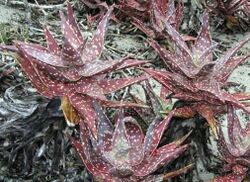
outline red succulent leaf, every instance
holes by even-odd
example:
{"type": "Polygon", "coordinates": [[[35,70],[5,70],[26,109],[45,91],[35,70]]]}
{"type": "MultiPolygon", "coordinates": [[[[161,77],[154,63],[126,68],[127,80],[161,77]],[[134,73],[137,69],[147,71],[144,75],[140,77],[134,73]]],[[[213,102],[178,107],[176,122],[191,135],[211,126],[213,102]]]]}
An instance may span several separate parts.
{"type": "Polygon", "coordinates": [[[219,83],[214,80],[203,80],[199,82],[194,83],[196,84],[194,85],[200,90],[208,93],[212,93],[215,96],[220,100],[223,102],[225,102],[226,98],[222,97],[222,96],[224,92],[221,90],[220,85],[219,83]]]}
{"type": "MultiPolygon", "coordinates": [[[[45,73],[39,71],[39,75],[41,80],[44,84],[45,85],[49,88],[54,95],[55,96],[62,96],[66,95],[66,94],[74,91],[74,88],[72,84],[70,83],[63,83],[59,81],[55,80],[54,80],[49,76],[45,73]]],[[[36,65],[33,66],[37,69],[36,65]]]]}
{"type": "Polygon", "coordinates": [[[179,28],[183,11],[183,7],[181,2],[177,2],[176,4],[174,0],[169,1],[163,0],[150,0],[146,2],[140,2],[135,0],[133,1],[118,2],[118,9],[119,9],[125,14],[131,17],[132,21],[132,25],[133,24],[143,32],[147,35],[152,38],[159,37],[161,38],[166,36],[163,31],[165,26],[163,23],[167,21],[177,29],[179,28]]]}
{"type": "MultiPolygon", "coordinates": [[[[245,5],[242,10],[243,13],[249,18],[250,18],[250,6],[249,5],[245,5]]],[[[247,3],[247,1],[245,1],[247,0],[243,1],[247,3]]]]}
{"type": "MultiPolygon", "coordinates": [[[[249,130],[250,126],[249,124],[245,129],[242,129],[241,125],[235,111],[233,106],[232,105],[228,105],[228,116],[227,123],[228,121],[227,130],[229,140],[226,140],[222,131],[222,127],[219,127],[218,130],[219,135],[218,146],[220,152],[228,164],[224,167],[230,171],[233,171],[232,175],[235,176],[242,177],[239,179],[243,179],[250,163],[250,161],[245,157],[249,155],[250,147],[249,138],[250,134],[249,130]]],[[[215,178],[218,179],[224,179],[224,177],[215,178]]]]}
{"type": "Polygon", "coordinates": [[[153,172],[160,166],[165,163],[168,163],[176,158],[187,149],[187,145],[183,145],[183,146],[177,148],[173,150],[170,150],[166,148],[160,148],[153,152],[151,156],[146,159],[139,165],[133,167],[134,172],[135,170],[135,175],[140,176],[144,176],[153,172]]]}
{"type": "Polygon", "coordinates": [[[86,144],[84,144],[80,143],[82,142],[76,140],[72,138],[70,138],[71,140],[71,142],[76,149],[82,160],[89,171],[95,175],[98,175],[96,174],[100,172],[96,170],[94,166],[90,161],[89,163],[89,157],[87,156],[86,155],[87,152],[89,156],[90,155],[88,149],[89,151],[89,146],[88,148],[86,144]]]}
{"type": "MultiPolygon", "coordinates": [[[[80,61],[81,54],[82,53],[77,51],[79,47],[83,44],[82,39],[82,37],[77,35],[74,28],[73,27],[70,23],[65,17],[61,11],[60,14],[60,15],[62,27],[62,32],[64,37],[62,50],[62,54],[63,60],[68,64],[66,65],[71,65],[82,64],[80,61]]],[[[70,6],[68,3],[68,7],[70,6]]],[[[70,15],[69,13],[68,17],[70,15]]]]}
{"type": "Polygon", "coordinates": [[[212,95],[208,93],[203,91],[199,91],[196,93],[190,93],[192,92],[188,93],[183,91],[179,92],[178,92],[171,97],[176,98],[180,100],[191,101],[200,101],[204,102],[205,101],[206,103],[219,105],[222,104],[221,101],[220,101],[212,95]]]}
{"type": "Polygon", "coordinates": [[[235,13],[240,12],[244,13],[247,18],[249,18],[250,17],[249,10],[249,5],[247,0],[237,0],[225,1],[225,2],[220,0],[216,0],[210,5],[207,4],[207,8],[208,8],[212,11],[213,11],[218,14],[219,13],[225,16],[225,17],[230,16],[234,17],[236,16],[235,13]]]}
{"type": "Polygon", "coordinates": [[[82,65],[82,63],[78,60],[82,60],[80,58],[81,56],[80,51],[74,48],[73,47],[69,41],[65,37],[62,49],[62,57],[65,62],[65,65],[69,66],[74,65],[82,65]]]}
{"type": "Polygon", "coordinates": [[[138,146],[142,145],[144,139],[144,135],[143,132],[141,128],[135,119],[131,117],[128,117],[124,118],[124,120],[125,124],[128,137],[129,140],[132,146],[138,146]]]}
{"type": "MultiPolygon", "coordinates": [[[[203,14],[202,21],[202,26],[200,31],[193,46],[193,53],[197,55],[202,55],[205,50],[206,50],[212,46],[212,41],[211,36],[209,30],[209,16],[208,12],[206,12],[203,14]]],[[[200,65],[204,65],[208,60],[208,62],[212,61],[212,52],[210,48],[209,50],[206,57],[203,58],[205,59],[198,59],[203,63],[200,63],[200,65]]]]}
{"type": "Polygon", "coordinates": [[[123,58],[119,60],[114,60],[106,61],[96,60],[92,62],[88,63],[87,63],[82,67],[80,67],[74,68],[78,74],[85,77],[89,77],[99,74],[97,75],[101,74],[106,73],[113,70],[118,70],[123,69],[128,67],[137,66],[147,63],[149,61],[143,60],[136,60],[124,58],[123,58]]]}
{"type": "Polygon", "coordinates": [[[83,64],[84,64],[88,62],[92,62],[94,60],[98,59],[101,55],[104,44],[104,39],[107,26],[107,23],[111,15],[113,8],[114,7],[111,7],[98,25],[97,29],[91,40],[92,41],[87,41],[85,45],[85,49],[83,49],[81,59],[83,64]]]}
{"type": "MultiPolygon", "coordinates": [[[[39,61],[35,59],[32,59],[34,67],[36,67],[38,71],[39,69],[40,74],[42,74],[42,73],[50,77],[51,80],[54,80],[60,82],[60,84],[69,83],[70,83],[69,80],[72,81],[66,77],[65,74],[64,74],[59,70],[54,67],[39,61]]],[[[74,80],[74,78],[72,78],[70,79],[74,80]]]]}
{"type": "Polygon", "coordinates": [[[229,61],[232,61],[232,59],[230,59],[236,52],[250,40],[250,37],[248,37],[248,38],[242,41],[232,48],[228,50],[225,54],[216,61],[217,63],[214,68],[214,72],[215,76],[214,74],[215,77],[220,77],[217,75],[222,74],[228,74],[220,71],[227,71],[228,69],[229,68],[224,69],[224,67],[226,64],[228,68],[229,61]]]}
{"type": "Polygon", "coordinates": [[[119,60],[113,60],[107,61],[97,60],[87,63],[83,66],[80,66],[76,68],[70,68],[69,71],[74,71],[81,76],[86,77],[90,77],[92,76],[101,74],[106,73],[113,70],[118,70],[123,69],[129,67],[141,65],[147,63],[148,61],[133,60],[131,59],[123,58],[119,60]]]}
{"type": "Polygon", "coordinates": [[[80,67],[76,68],[76,72],[82,76],[86,77],[90,77],[92,76],[101,74],[106,73],[113,70],[118,70],[134,66],[138,66],[147,63],[148,61],[135,60],[131,59],[123,58],[119,60],[112,60],[106,61],[96,60],[92,62],[88,63],[85,64],[84,67],[80,67]]]}
{"type": "Polygon", "coordinates": [[[245,106],[244,104],[237,100],[237,98],[233,97],[234,96],[225,92],[223,92],[223,96],[227,102],[232,104],[236,107],[240,108],[241,109],[248,113],[250,113],[250,109],[245,106]]]}
{"type": "Polygon", "coordinates": [[[201,53],[197,55],[199,55],[199,60],[197,61],[202,62],[204,63],[198,63],[201,65],[212,64],[210,63],[216,64],[212,62],[213,60],[212,52],[214,48],[218,46],[218,43],[216,43],[212,45],[208,47],[207,47],[202,51],[204,52],[199,52],[201,53]]]}
{"type": "Polygon", "coordinates": [[[155,1],[157,5],[161,12],[165,12],[169,9],[170,10],[171,9],[172,10],[170,14],[171,15],[172,14],[174,10],[174,5],[173,8],[173,9],[167,7],[171,6],[168,4],[171,4],[172,6],[172,0],[171,3],[167,3],[170,1],[166,0],[155,0],[154,3],[155,1]]]}
{"type": "Polygon", "coordinates": [[[107,151],[104,153],[105,157],[109,162],[115,166],[122,166],[129,162],[129,154],[132,147],[126,131],[126,128],[125,123],[123,117],[123,112],[120,112],[118,120],[116,124],[116,125],[112,140],[112,149],[111,151],[107,151]]]}
{"type": "Polygon", "coordinates": [[[134,17],[131,18],[133,19],[132,24],[134,25],[143,32],[149,37],[154,38],[156,37],[155,33],[152,29],[148,27],[140,20],[134,17]]]}
{"type": "MultiPolygon", "coordinates": [[[[19,56],[18,60],[22,68],[25,72],[27,76],[28,76],[32,83],[35,87],[39,93],[43,94],[45,97],[52,98],[54,95],[49,88],[45,85],[43,83],[40,79],[40,77],[32,66],[31,62],[27,59],[24,59],[20,57],[19,56]]],[[[20,52],[20,54],[25,54],[20,52]]]]}
{"type": "Polygon", "coordinates": [[[244,158],[246,156],[249,156],[249,149],[246,154],[245,156],[244,154],[244,157],[240,157],[235,159],[235,162],[240,165],[241,165],[246,168],[246,172],[249,168],[248,166],[250,165],[250,159],[244,158]]]}
{"type": "Polygon", "coordinates": [[[185,61],[183,62],[189,62],[187,61],[192,59],[191,53],[187,45],[180,34],[167,22],[165,22],[166,31],[167,31],[170,37],[175,43],[178,47],[182,57],[185,61]]]}
{"type": "Polygon", "coordinates": [[[143,70],[145,71],[159,82],[161,83],[167,88],[173,92],[175,92],[178,88],[179,87],[182,89],[188,90],[192,92],[196,92],[198,91],[195,85],[186,78],[183,76],[179,74],[170,72],[168,71],[162,71],[144,68],[143,70]]]}
{"type": "Polygon", "coordinates": [[[49,51],[55,54],[59,55],[60,53],[60,49],[56,41],[49,30],[47,26],[45,26],[44,29],[44,33],[47,43],[47,47],[49,51]]]}
{"type": "Polygon", "coordinates": [[[147,155],[151,155],[156,149],[160,141],[162,135],[169,123],[172,118],[173,114],[174,116],[175,111],[173,110],[168,114],[164,120],[160,121],[159,118],[156,118],[150,125],[147,131],[144,142],[144,153],[147,157],[147,155]]]}
{"type": "Polygon", "coordinates": [[[80,30],[76,20],[74,16],[73,9],[69,2],[67,2],[67,14],[68,12],[67,20],[70,25],[71,25],[71,29],[75,32],[73,33],[76,34],[78,39],[79,39],[79,43],[83,43],[84,41],[83,37],[80,30]]]}
{"type": "Polygon", "coordinates": [[[72,65],[77,63],[80,64],[81,64],[80,60],[81,54],[81,49],[82,51],[84,45],[84,41],[79,28],[73,14],[73,10],[72,7],[68,1],[67,8],[67,12],[68,14],[66,19],[62,12],[60,13],[62,28],[64,39],[62,50],[62,56],[67,62],[68,65],[72,65]]]}
{"type": "Polygon", "coordinates": [[[105,73],[109,71],[114,70],[120,66],[123,62],[126,59],[122,59],[120,60],[114,60],[108,61],[96,60],[85,64],[84,67],[80,67],[76,68],[78,73],[82,76],[86,77],[90,77],[95,75],[105,73]]]}
{"type": "Polygon", "coordinates": [[[233,0],[229,3],[228,4],[227,8],[231,10],[231,11],[235,11],[241,7],[239,6],[241,6],[247,1],[245,0],[233,0]]]}
{"type": "Polygon", "coordinates": [[[101,151],[106,151],[111,150],[112,142],[113,130],[113,126],[109,119],[108,118],[105,114],[104,111],[97,102],[94,102],[94,107],[96,112],[97,130],[97,140],[98,146],[96,147],[100,148],[101,151]]]}
{"type": "MultiPolygon", "coordinates": [[[[228,117],[227,115],[228,132],[230,144],[235,145],[237,145],[237,139],[235,138],[235,134],[237,135],[239,131],[241,128],[238,117],[237,116],[235,112],[235,111],[232,106],[228,105],[228,117]]],[[[236,155],[237,156],[239,151],[235,150],[235,147],[230,147],[229,150],[231,153],[236,155]]],[[[241,155],[243,154],[238,154],[241,155]]]]}
{"type": "Polygon", "coordinates": [[[64,82],[69,81],[76,81],[80,79],[82,77],[76,71],[72,73],[74,68],[70,70],[71,72],[64,71],[67,69],[67,68],[65,64],[60,57],[55,54],[52,54],[47,51],[44,47],[38,45],[32,44],[25,44],[17,41],[16,46],[23,49],[28,56],[29,54],[30,59],[38,66],[38,69],[43,71],[54,78],[55,79],[60,80],[64,82]]]}
{"type": "Polygon", "coordinates": [[[131,166],[138,165],[143,159],[142,151],[141,151],[143,143],[144,137],[144,135],[140,127],[135,119],[131,117],[125,117],[124,120],[126,128],[127,135],[130,142],[132,148],[129,153],[129,162],[131,166]]]}
{"type": "Polygon", "coordinates": [[[149,99],[149,100],[151,104],[152,109],[155,115],[156,116],[160,116],[159,112],[163,109],[162,106],[161,102],[161,98],[158,96],[156,94],[153,90],[153,89],[148,81],[146,81],[146,88],[144,89],[147,96],[148,96],[147,99],[149,99]]]}
{"type": "Polygon", "coordinates": [[[94,96],[90,94],[85,94],[87,95],[91,97],[92,97],[92,99],[98,100],[99,104],[100,102],[102,106],[107,107],[112,107],[110,108],[115,107],[115,108],[126,107],[137,107],[148,108],[148,106],[141,104],[134,103],[121,100],[122,101],[113,101],[109,100],[103,95],[98,95],[98,96],[96,95],[94,96]]]}
{"type": "Polygon", "coordinates": [[[171,11],[170,8],[168,8],[169,10],[167,11],[172,13],[170,14],[169,12],[170,20],[169,19],[170,23],[173,22],[173,24],[175,24],[174,28],[175,27],[177,29],[178,29],[180,24],[181,24],[181,20],[183,15],[183,11],[184,5],[182,1],[178,1],[176,2],[172,0],[171,0],[168,6],[171,6],[171,11]],[[177,4],[175,9],[174,7],[175,3],[177,4]],[[173,19],[171,22],[171,18],[173,18],[173,19]],[[172,15],[173,17],[170,16],[172,15]]]}
{"type": "Polygon", "coordinates": [[[241,165],[233,164],[232,169],[232,173],[229,174],[224,176],[217,177],[212,180],[208,181],[211,182],[225,182],[223,181],[228,182],[242,182],[242,181],[245,177],[246,173],[248,169],[248,168],[241,165]]]}
{"type": "Polygon", "coordinates": [[[245,175],[248,170],[248,167],[247,167],[240,165],[235,165],[232,167],[233,173],[240,175],[245,175]]]}
{"type": "MultiPolygon", "coordinates": [[[[49,64],[47,64],[40,60],[37,60],[40,58],[36,55],[40,55],[40,57],[43,57],[42,54],[44,53],[38,54],[37,54],[31,50],[34,48],[29,49],[31,46],[20,43],[17,43],[17,47],[28,57],[25,59],[29,59],[30,62],[32,66],[36,71],[39,75],[45,74],[49,75],[52,78],[50,79],[54,79],[58,81],[65,82],[65,83],[68,82],[68,78],[67,80],[62,73],[58,69],[53,66],[52,66],[49,64]]],[[[45,58],[46,58],[46,54],[44,57],[45,58]]]]}
{"type": "Polygon", "coordinates": [[[162,60],[168,65],[169,65],[171,70],[174,71],[178,72],[182,72],[182,68],[185,68],[186,65],[182,65],[184,64],[179,60],[179,57],[175,54],[167,50],[162,48],[157,42],[151,39],[149,41],[150,44],[155,50],[159,55],[162,60]]]}
{"type": "MultiPolygon", "coordinates": [[[[181,24],[184,10],[184,5],[182,1],[178,1],[177,4],[175,12],[175,18],[174,23],[175,21],[175,26],[173,26],[177,29],[179,29],[179,28],[181,24]]],[[[169,21],[171,22],[171,18],[169,21]]]]}
{"type": "Polygon", "coordinates": [[[144,75],[137,78],[130,78],[112,79],[89,79],[85,81],[78,82],[77,85],[76,91],[80,93],[87,93],[93,96],[97,96],[101,94],[107,94],[121,89],[132,84],[142,81],[148,78],[148,77],[144,75]]]}
{"type": "Polygon", "coordinates": [[[163,21],[161,20],[165,20],[165,19],[164,15],[165,11],[162,11],[158,5],[156,1],[152,0],[151,1],[151,7],[150,7],[151,9],[150,18],[152,25],[157,32],[159,32],[163,31],[164,27],[163,21]]]}
{"type": "Polygon", "coordinates": [[[59,67],[66,67],[60,57],[61,56],[59,56],[55,54],[51,54],[46,48],[36,44],[28,44],[20,42],[16,42],[16,46],[19,48],[21,47],[26,53],[27,54],[31,57],[40,61],[41,62],[54,66],[59,67]]]}
{"type": "Polygon", "coordinates": [[[215,76],[216,79],[221,82],[224,83],[228,80],[228,78],[234,69],[247,59],[250,57],[250,54],[247,55],[235,57],[230,58],[223,66],[223,67],[220,68],[220,72],[215,76]]]}
{"type": "Polygon", "coordinates": [[[68,97],[73,107],[79,112],[80,116],[84,118],[84,122],[87,124],[90,129],[92,133],[96,138],[97,135],[97,129],[95,120],[96,116],[96,113],[93,107],[92,106],[92,99],[86,95],[73,92],[70,92],[68,95],[68,97]]]}
{"type": "Polygon", "coordinates": [[[196,81],[195,85],[199,90],[204,92],[205,93],[209,93],[217,97],[215,98],[223,102],[227,102],[231,103],[249,113],[250,113],[250,111],[247,107],[231,94],[228,93],[222,90],[221,90],[220,86],[221,87],[220,83],[215,81],[216,80],[203,80],[205,81],[197,82],[196,81]]]}
{"type": "Polygon", "coordinates": [[[172,82],[167,76],[166,78],[162,72],[159,72],[152,69],[144,69],[144,71],[145,71],[157,81],[160,83],[169,90],[173,92],[177,91],[178,89],[179,88],[175,87],[171,84],[172,82]]]}

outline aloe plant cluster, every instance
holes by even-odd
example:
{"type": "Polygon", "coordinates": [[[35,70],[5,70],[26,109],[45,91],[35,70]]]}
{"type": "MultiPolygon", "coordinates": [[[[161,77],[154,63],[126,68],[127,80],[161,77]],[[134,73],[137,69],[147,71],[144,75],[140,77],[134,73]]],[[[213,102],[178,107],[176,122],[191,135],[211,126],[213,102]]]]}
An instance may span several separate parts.
{"type": "Polygon", "coordinates": [[[215,137],[218,141],[219,151],[225,163],[224,170],[231,173],[217,178],[213,181],[242,181],[250,165],[249,161],[250,147],[249,142],[250,128],[249,122],[243,130],[234,111],[240,109],[249,114],[249,103],[243,101],[250,100],[250,93],[237,93],[231,94],[224,90],[230,75],[237,66],[244,62],[250,57],[250,53],[235,56],[238,50],[249,41],[250,37],[228,50],[215,60],[212,52],[216,46],[212,40],[209,28],[209,14],[205,11],[201,19],[202,24],[197,36],[189,40],[179,32],[184,6],[182,2],[171,0],[152,0],[145,2],[130,0],[119,1],[116,5],[109,6],[102,1],[84,1],[89,7],[94,8],[101,5],[106,10],[101,13],[101,19],[91,39],[84,38],[73,14],[73,9],[69,2],[67,6],[67,16],[60,12],[62,32],[62,45],[58,44],[46,25],[44,29],[44,33],[47,43],[47,47],[36,44],[15,41],[12,46],[1,45],[0,50],[14,52],[23,70],[39,93],[47,98],[62,97],[61,107],[68,123],[80,125],[80,140],[68,135],[71,141],[87,169],[97,181],[113,182],[140,181],[144,182],[163,181],[187,171],[192,165],[185,166],[177,170],[162,174],[153,172],[177,158],[189,149],[189,145],[185,143],[190,133],[170,143],[158,147],[165,130],[176,117],[183,118],[191,118],[198,114],[207,120],[215,137]],[[117,13],[112,12],[115,7],[122,15],[130,15],[130,22],[142,31],[148,36],[148,42],[166,66],[166,71],[142,67],[153,60],[138,60],[127,57],[116,60],[103,60],[102,53],[104,47],[106,31],[110,17],[117,17],[117,13]],[[116,101],[107,99],[105,95],[139,82],[145,82],[146,103],[135,96],[132,96],[134,101],[116,101]],[[137,120],[130,116],[125,116],[121,108],[111,121],[102,107],[128,107],[134,109],[137,113],[148,125],[147,130],[143,129],[137,120]],[[132,67],[139,68],[142,73],[139,77],[129,77],[117,79],[107,79],[107,75],[111,72],[132,67]],[[227,142],[222,131],[221,123],[215,119],[217,114],[227,114],[229,138],[227,142]],[[147,80],[151,77],[162,85],[160,97],[156,95],[147,80]],[[173,99],[189,103],[188,105],[174,108],[173,99]],[[169,45],[168,49],[158,41],[159,37],[167,39],[169,45]],[[145,111],[149,113],[145,118],[145,111]]]}
{"type": "Polygon", "coordinates": [[[245,0],[228,0],[224,1],[220,0],[214,0],[210,2],[206,1],[206,6],[210,11],[215,13],[216,14],[223,17],[226,21],[228,23],[229,29],[231,26],[238,25],[239,23],[239,21],[240,17],[245,19],[245,21],[249,22],[250,20],[250,5],[249,1],[245,0]],[[239,16],[239,14],[241,14],[244,16],[239,16]]]}

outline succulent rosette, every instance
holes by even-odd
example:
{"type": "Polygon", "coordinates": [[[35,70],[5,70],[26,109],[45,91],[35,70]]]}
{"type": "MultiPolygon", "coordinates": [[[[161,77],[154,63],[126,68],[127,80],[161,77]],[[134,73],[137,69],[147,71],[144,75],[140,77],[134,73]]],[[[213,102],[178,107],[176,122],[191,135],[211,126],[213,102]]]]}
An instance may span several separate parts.
{"type": "Polygon", "coordinates": [[[161,71],[150,69],[143,69],[170,91],[173,93],[172,97],[185,101],[191,101],[198,104],[198,107],[194,107],[192,108],[207,119],[214,133],[216,133],[216,121],[214,118],[214,113],[212,107],[231,104],[248,112],[250,111],[241,101],[240,103],[241,97],[237,94],[231,94],[223,90],[222,87],[225,86],[230,75],[237,66],[247,60],[250,56],[250,53],[242,56],[234,56],[240,48],[250,40],[250,37],[240,42],[234,47],[230,49],[219,58],[217,60],[213,60],[213,50],[215,46],[212,44],[212,40],[209,31],[209,16],[207,12],[205,12],[202,18],[202,27],[194,43],[190,48],[179,33],[167,22],[165,22],[167,32],[172,40],[174,51],[167,50],[159,45],[156,41],[152,40],[149,41],[150,45],[153,47],[160,57],[168,67],[170,71],[161,71]]]}
{"type": "Polygon", "coordinates": [[[163,181],[163,179],[177,175],[189,169],[191,166],[185,167],[175,172],[171,172],[171,175],[149,175],[161,166],[168,163],[176,158],[187,149],[188,145],[183,143],[190,133],[178,140],[158,148],[157,147],[163,134],[169,123],[175,111],[172,111],[167,117],[162,120],[156,118],[149,126],[145,136],[140,126],[134,118],[130,117],[123,117],[123,113],[121,111],[115,122],[115,128],[102,109],[99,105],[95,104],[95,107],[97,115],[97,125],[98,130],[96,139],[88,132],[88,128],[82,121],[80,124],[80,141],[70,137],[72,142],[89,172],[91,172],[95,178],[106,182],[111,181],[163,181]]]}
{"type": "MultiPolygon", "coordinates": [[[[133,106],[138,106],[140,105],[127,102],[110,101],[106,99],[105,94],[113,92],[132,84],[146,79],[146,76],[140,76],[136,78],[106,79],[105,75],[113,71],[129,67],[136,66],[146,63],[147,61],[136,60],[125,58],[118,60],[101,60],[100,58],[104,45],[105,33],[107,28],[107,24],[112,12],[113,7],[110,7],[107,12],[98,25],[96,31],[91,39],[87,40],[83,37],[73,14],[73,10],[69,2],[66,10],[68,15],[66,18],[62,12],[60,13],[63,37],[63,41],[61,46],[59,46],[46,26],[44,29],[44,33],[47,41],[47,48],[37,44],[32,44],[21,42],[15,42],[14,46],[1,46],[2,50],[14,51],[17,55],[17,59],[25,73],[27,75],[38,92],[47,97],[61,96],[72,105],[75,110],[81,115],[88,124],[94,133],[96,134],[96,130],[95,123],[91,123],[91,121],[95,121],[95,113],[90,103],[93,98],[99,100],[103,105],[108,107],[133,106]]],[[[76,123],[80,120],[75,121],[70,121],[76,123]]],[[[71,118],[73,117],[66,116],[66,118],[71,118]]],[[[64,107],[61,107],[65,110],[68,110],[64,107]]],[[[66,106],[70,107],[68,103],[66,106]]],[[[65,111],[64,113],[69,113],[65,111]]]]}

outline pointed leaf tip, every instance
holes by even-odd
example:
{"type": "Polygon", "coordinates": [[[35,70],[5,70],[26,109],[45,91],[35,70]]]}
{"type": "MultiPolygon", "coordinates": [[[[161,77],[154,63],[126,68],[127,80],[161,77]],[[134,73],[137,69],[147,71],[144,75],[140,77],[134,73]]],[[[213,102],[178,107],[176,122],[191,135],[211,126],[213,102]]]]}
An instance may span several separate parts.
{"type": "Polygon", "coordinates": [[[175,110],[173,110],[162,120],[161,120],[158,118],[155,119],[150,125],[147,131],[144,142],[144,151],[145,155],[151,155],[156,149],[165,130],[173,116],[175,112],[175,110]]]}
{"type": "Polygon", "coordinates": [[[82,50],[81,57],[82,63],[92,62],[100,57],[103,49],[105,36],[106,31],[108,22],[110,18],[113,8],[113,6],[111,6],[108,11],[98,25],[97,28],[96,32],[94,34],[92,39],[85,44],[85,49],[82,50]]]}

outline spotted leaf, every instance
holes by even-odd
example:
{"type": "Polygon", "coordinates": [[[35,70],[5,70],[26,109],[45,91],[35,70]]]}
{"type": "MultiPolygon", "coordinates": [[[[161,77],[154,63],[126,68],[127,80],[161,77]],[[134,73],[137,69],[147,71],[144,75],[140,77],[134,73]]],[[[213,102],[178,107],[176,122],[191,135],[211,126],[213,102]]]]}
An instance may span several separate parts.
{"type": "Polygon", "coordinates": [[[151,155],[156,149],[160,141],[162,135],[169,123],[173,116],[175,111],[173,111],[169,113],[164,120],[161,121],[157,118],[151,123],[148,129],[145,137],[144,146],[144,151],[145,155],[151,155]]]}
{"type": "Polygon", "coordinates": [[[114,7],[111,7],[101,21],[98,26],[96,31],[91,40],[86,42],[85,47],[85,49],[83,49],[81,59],[83,64],[84,63],[91,62],[94,60],[99,58],[102,52],[102,51],[104,44],[104,39],[107,26],[107,23],[111,15],[113,8],[114,7]]]}

